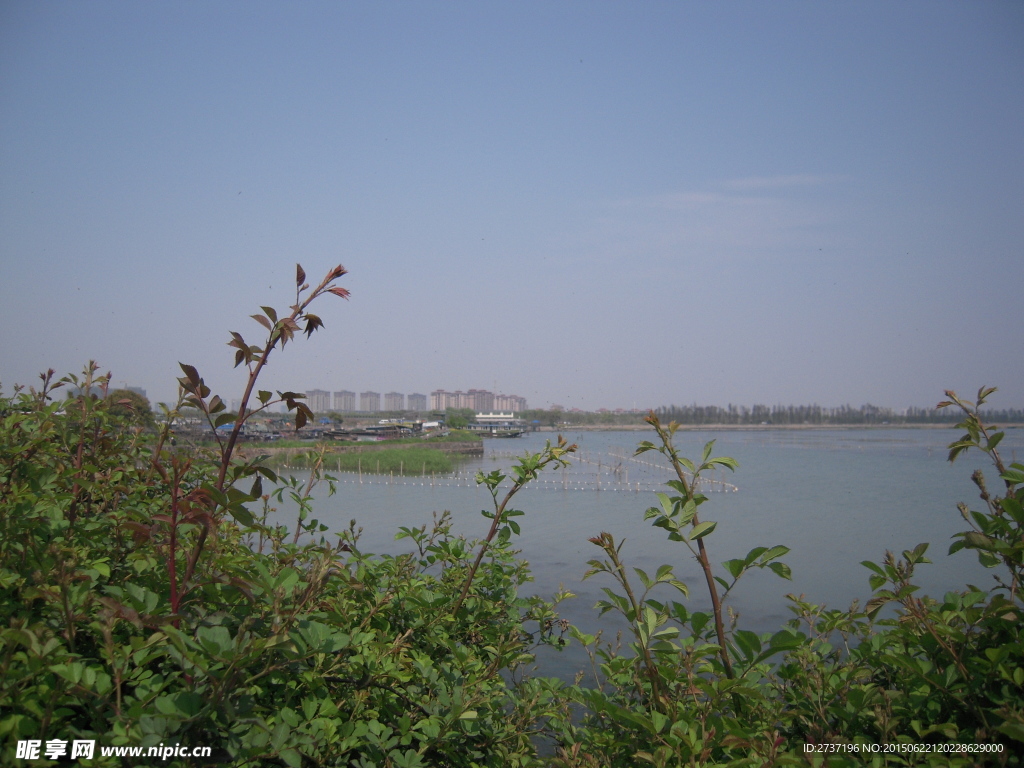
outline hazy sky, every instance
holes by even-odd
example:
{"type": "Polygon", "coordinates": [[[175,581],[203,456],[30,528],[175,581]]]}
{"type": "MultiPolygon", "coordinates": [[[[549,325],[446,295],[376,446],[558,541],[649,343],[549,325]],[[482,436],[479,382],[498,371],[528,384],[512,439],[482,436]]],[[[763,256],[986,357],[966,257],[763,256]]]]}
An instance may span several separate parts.
{"type": "Polygon", "coordinates": [[[144,386],[153,400],[174,398],[178,360],[194,364],[225,400],[240,395],[228,330],[259,340],[261,327],[247,317],[263,304],[292,304],[296,260],[315,278],[342,262],[351,301],[327,297],[316,309],[327,328],[273,358],[265,384],[275,388],[423,392],[479,387],[585,409],[701,403],[934,405],[946,389],[999,385],[994,405],[1024,407],[1024,337],[1020,316],[1024,247],[1024,4],[1017,2],[515,2],[0,2],[0,382],[6,392],[49,367],[68,373],[94,358],[121,383],[144,386]]]}

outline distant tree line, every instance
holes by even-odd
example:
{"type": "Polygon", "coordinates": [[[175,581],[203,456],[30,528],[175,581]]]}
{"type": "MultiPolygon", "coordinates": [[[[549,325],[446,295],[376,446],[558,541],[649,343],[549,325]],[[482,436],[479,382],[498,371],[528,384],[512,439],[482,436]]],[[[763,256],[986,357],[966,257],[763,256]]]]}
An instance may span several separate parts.
{"type": "MultiPolygon", "coordinates": [[[[962,419],[962,414],[957,410],[912,407],[899,411],[867,404],[856,408],[846,405],[831,408],[814,405],[737,406],[730,403],[727,407],[711,406],[699,406],[695,404],[686,406],[662,406],[654,410],[660,418],[685,424],[782,425],[854,425],[956,423],[962,419]]],[[[985,421],[999,423],[1024,423],[1024,409],[983,409],[985,421]]]]}
{"type": "MultiPolygon", "coordinates": [[[[755,405],[751,407],[730,404],[725,406],[684,405],[660,406],[654,410],[659,419],[687,425],[858,425],[957,424],[961,419],[954,410],[912,407],[900,411],[867,404],[856,408],[852,406],[825,407],[817,405],[755,405]]],[[[620,412],[567,410],[557,409],[530,409],[517,415],[528,422],[547,426],[624,426],[642,423],[647,411],[626,411],[620,412]]],[[[1024,424],[1024,409],[996,409],[986,408],[981,411],[987,421],[998,424],[1024,424]]]]}

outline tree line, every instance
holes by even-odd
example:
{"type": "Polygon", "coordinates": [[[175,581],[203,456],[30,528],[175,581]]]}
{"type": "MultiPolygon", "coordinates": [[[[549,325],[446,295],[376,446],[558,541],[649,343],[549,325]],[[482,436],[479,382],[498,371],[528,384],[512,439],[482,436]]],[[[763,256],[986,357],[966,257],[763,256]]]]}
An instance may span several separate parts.
{"type": "MultiPolygon", "coordinates": [[[[652,409],[659,419],[686,425],[876,425],[955,424],[959,421],[949,410],[915,407],[899,410],[872,405],[825,407],[818,405],[767,405],[739,406],[732,404],[724,406],[690,404],[663,406],[652,409]]],[[[568,411],[559,409],[533,409],[522,412],[521,417],[528,422],[547,426],[628,426],[642,423],[647,412],[568,411]]],[[[981,413],[988,422],[1004,424],[1024,424],[1024,409],[1008,408],[998,409],[986,408],[981,413]]]]}
{"type": "MultiPolygon", "coordinates": [[[[748,425],[772,424],[783,425],[822,425],[947,424],[954,425],[960,420],[954,412],[944,409],[912,407],[900,411],[868,404],[856,408],[849,405],[834,407],[824,407],[817,405],[756,405],[749,407],[730,404],[726,407],[712,406],[699,406],[695,404],[686,406],[662,406],[654,410],[660,418],[675,421],[682,424],[715,424],[748,425]]],[[[983,414],[986,421],[1002,423],[1024,423],[1024,409],[985,409],[983,414]]]]}

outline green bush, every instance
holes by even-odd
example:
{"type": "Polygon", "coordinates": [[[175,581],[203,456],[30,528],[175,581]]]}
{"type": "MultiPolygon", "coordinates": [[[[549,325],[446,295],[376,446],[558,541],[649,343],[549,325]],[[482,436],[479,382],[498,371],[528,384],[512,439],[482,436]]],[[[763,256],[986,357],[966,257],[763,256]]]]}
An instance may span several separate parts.
{"type": "MultiPolygon", "coordinates": [[[[476,543],[450,533],[447,517],[401,533],[415,541],[416,555],[374,557],[360,552],[355,528],[332,536],[308,514],[319,467],[305,486],[292,479],[277,492],[295,495],[301,511],[294,531],[266,524],[262,479],[278,479],[267,467],[232,456],[239,426],[211,452],[193,453],[174,446],[169,427],[147,444],[122,426],[109,401],[88,394],[107,384],[91,364],[83,377],[55,383],[47,373],[41,389],[0,398],[0,666],[0,732],[4,764],[15,764],[18,739],[97,739],[101,745],[203,745],[217,747],[219,761],[233,765],[471,766],[540,765],[531,737],[557,693],[557,684],[517,678],[535,643],[549,641],[556,627],[549,605],[517,594],[529,575],[504,536],[476,543]],[[64,382],[82,393],[64,400],[57,397],[64,382]]],[[[302,320],[314,331],[320,321],[304,314],[308,302],[297,301],[291,316],[281,319],[264,307],[267,345],[252,348],[232,334],[251,375],[248,388],[265,407],[284,400],[300,422],[309,416],[295,393],[256,392],[253,385],[270,351],[291,338],[302,320]]],[[[226,411],[193,368],[183,364],[182,399],[216,425],[226,411]]],[[[120,759],[98,754],[92,765],[119,765],[120,759]]],[[[330,291],[337,269],[311,295],[330,291]]],[[[297,294],[306,290],[300,267],[297,294]]]]}
{"type": "Polygon", "coordinates": [[[1024,465],[1004,465],[997,448],[1003,434],[983,424],[978,409],[993,390],[981,390],[976,404],[946,393],[964,415],[965,435],[951,446],[950,461],[969,448],[989,455],[1003,484],[1003,496],[989,492],[981,471],[972,475],[986,508],[980,513],[958,506],[972,529],[959,535],[950,550],[973,549],[984,566],[1005,569],[997,588],[986,592],[973,587],[936,599],[917,597],[913,571],[927,561],[927,543],[896,556],[889,552],[882,563],[865,562],[873,595],[862,611],[856,603],[847,611],[829,610],[790,596],[795,619],[775,633],[759,636],[728,621],[723,601],[747,569],[766,567],[787,578],[790,570],[777,559],[788,551],[784,546],[758,547],[743,557],[721,563],[729,578],[713,574],[706,542],[715,525],[697,514],[706,498],[696,491],[700,474],[715,465],[736,466],[732,459],[712,459],[710,442],[699,465],[679,456],[671,441],[677,425],[662,426],[652,413],[648,419],[660,443],[643,442],[637,451],[658,450],[678,474],[647,516],[673,540],[686,544],[703,569],[713,605],[712,614],[691,612],[678,600],[654,600],[649,593],[662,584],[685,598],[689,591],[665,564],[653,575],[624,567],[620,545],[607,532],[590,539],[606,556],[592,561],[588,575],[610,574],[618,589],[607,588],[599,609],[622,613],[632,629],[632,640],[625,649],[572,629],[573,635],[588,647],[598,679],[597,687],[573,686],[571,696],[583,712],[582,718],[559,720],[561,746],[556,764],[563,766],[702,765],[1021,765],[1024,752],[1024,645],[1021,634],[1022,523],[1021,500],[1024,465]],[[890,618],[878,618],[884,606],[894,609],[890,618]]]}

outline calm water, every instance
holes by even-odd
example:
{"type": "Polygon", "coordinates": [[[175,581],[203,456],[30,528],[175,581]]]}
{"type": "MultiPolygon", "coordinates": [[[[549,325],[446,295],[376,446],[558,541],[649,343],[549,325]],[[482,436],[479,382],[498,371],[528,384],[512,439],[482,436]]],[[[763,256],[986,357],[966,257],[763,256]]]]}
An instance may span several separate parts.
{"type": "MultiPolygon", "coordinates": [[[[969,474],[982,467],[992,488],[998,488],[996,474],[976,451],[960,457],[954,465],[946,461],[946,445],[960,435],[953,429],[689,431],[676,435],[681,454],[697,459],[706,440],[716,439],[714,454],[737,458],[739,470],[716,475],[739,490],[708,493],[709,501],[701,509],[701,519],[718,521],[717,529],[705,540],[713,563],[742,556],[754,546],[784,544],[792,550],[783,560],[793,569],[792,582],[762,571],[747,573],[729,599],[745,628],[771,632],[788,618],[786,593],[804,594],[814,601],[838,608],[869,596],[868,572],[859,562],[881,560],[887,549],[899,552],[926,541],[934,564],[920,567],[917,581],[926,593],[938,596],[969,583],[988,588],[993,574],[980,567],[971,552],[946,556],[951,536],[966,527],[955,505],[960,500],[977,510],[981,503],[969,474]]],[[[705,610],[709,605],[701,571],[684,544],[671,542],[642,518],[645,509],[657,503],[654,490],[671,477],[668,469],[630,459],[637,442],[653,436],[646,432],[566,432],[566,438],[579,445],[581,457],[569,471],[551,471],[536,488],[523,490],[515,499],[523,534],[515,541],[534,574],[533,592],[550,597],[562,583],[578,597],[563,604],[561,614],[588,631],[620,628],[592,611],[602,586],[613,586],[607,575],[581,581],[588,560],[601,554],[587,539],[605,530],[626,541],[622,551],[627,564],[652,572],[664,562],[674,565],[677,575],[691,587],[690,607],[705,610]]],[[[489,523],[478,512],[491,506],[489,494],[471,483],[474,472],[510,466],[509,453],[539,450],[551,433],[535,433],[519,439],[485,441],[486,457],[466,462],[458,480],[395,478],[394,484],[343,474],[335,497],[320,493],[315,516],[336,530],[354,518],[364,529],[360,547],[366,552],[395,553],[412,551],[408,542],[393,540],[398,527],[429,524],[433,511],[451,510],[456,532],[482,537],[489,523]]],[[[1024,458],[1024,430],[1009,430],[999,449],[1007,461],[1024,458]]],[[[661,455],[650,451],[637,458],[657,465],[661,455]]],[[[580,663],[572,654],[558,664],[580,663]]]]}

